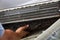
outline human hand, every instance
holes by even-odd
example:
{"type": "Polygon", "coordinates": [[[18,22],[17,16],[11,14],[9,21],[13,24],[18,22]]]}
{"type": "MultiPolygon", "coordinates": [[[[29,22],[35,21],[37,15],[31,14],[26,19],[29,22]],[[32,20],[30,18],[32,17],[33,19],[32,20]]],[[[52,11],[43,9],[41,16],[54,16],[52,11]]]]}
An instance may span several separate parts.
{"type": "Polygon", "coordinates": [[[30,32],[25,31],[29,26],[30,25],[26,25],[24,26],[19,28],[14,32],[18,33],[16,34],[20,36],[20,38],[22,38],[28,34],[30,32]]]}
{"type": "Polygon", "coordinates": [[[30,26],[28,25],[18,28],[14,33],[12,30],[8,29],[6,29],[4,34],[2,38],[0,40],[19,40],[28,34],[28,32],[24,31],[30,26]]]}

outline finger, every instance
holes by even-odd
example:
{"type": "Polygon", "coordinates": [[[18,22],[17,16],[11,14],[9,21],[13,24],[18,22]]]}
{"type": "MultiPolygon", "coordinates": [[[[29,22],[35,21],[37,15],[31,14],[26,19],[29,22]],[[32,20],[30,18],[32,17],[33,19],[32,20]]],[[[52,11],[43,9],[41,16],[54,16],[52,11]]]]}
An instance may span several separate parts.
{"type": "Polygon", "coordinates": [[[30,33],[25,31],[24,32],[24,36],[30,33]]]}
{"type": "Polygon", "coordinates": [[[26,32],[24,30],[20,37],[21,38],[25,37],[28,33],[29,35],[29,32],[26,32]]]}
{"type": "Polygon", "coordinates": [[[29,25],[28,25],[21,27],[16,30],[16,32],[18,32],[23,31],[29,27],[29,25]]]}
{"type": "Polygon", "coordinates": [[[26,25],[19,28],[22,30],[24,30],[28,28],[29,26],[30,25],[26,25]]]}
{"type": "Polygon", "coordinates": [[[28,28],[29,26],[30,25],[27,25],[23,26],[17,29],[17,30],[21,29],[19,30],[24,30],[28,28]]]}

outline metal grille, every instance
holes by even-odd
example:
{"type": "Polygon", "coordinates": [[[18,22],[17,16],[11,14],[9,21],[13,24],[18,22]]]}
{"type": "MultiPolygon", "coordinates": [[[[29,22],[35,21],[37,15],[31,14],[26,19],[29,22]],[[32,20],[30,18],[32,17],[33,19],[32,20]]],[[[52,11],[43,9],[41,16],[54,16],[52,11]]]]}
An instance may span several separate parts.
{"type": "Polygon", "coordinates": [[[58,13],[59,7],[58,6],[58,2],[51,2],[53,3],[49,3],[37,5],[30,7],[19,9],[9,11],[1,12],[0,13],[1,14],[0,17],[0,22],[3,23],[8,23],[15,22],[25,21],[34,20],[46,18],[57,17],[59,17],[59,11],[58,13]],[[20,20],[21,21],[19,21],[19,20],[20,20]]]}

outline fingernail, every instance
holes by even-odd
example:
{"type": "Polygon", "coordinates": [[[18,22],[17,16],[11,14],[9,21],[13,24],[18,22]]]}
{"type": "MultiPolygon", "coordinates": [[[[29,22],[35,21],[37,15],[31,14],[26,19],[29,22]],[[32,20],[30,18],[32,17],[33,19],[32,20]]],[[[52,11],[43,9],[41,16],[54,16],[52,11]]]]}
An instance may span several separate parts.
{"type": "Polygon", "coordinates": [[[29,25],[26,26],[29,27],[29,25]]]}

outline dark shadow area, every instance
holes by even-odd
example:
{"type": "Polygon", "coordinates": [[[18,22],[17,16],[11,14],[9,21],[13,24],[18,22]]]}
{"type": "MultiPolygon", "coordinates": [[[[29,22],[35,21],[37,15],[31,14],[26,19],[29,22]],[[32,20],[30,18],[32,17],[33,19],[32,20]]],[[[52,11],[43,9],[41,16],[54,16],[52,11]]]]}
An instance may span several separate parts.
{"type": "Polygon", "coordinates": [[[5,29],[10,29],[14,31],[18,28],[20,27],[28,24],[29,26],[30,27],[26,30],[24,30],[32,33],[36,32],[40,30],[44,30],[48,28],[50,26],[58,19],[60,18],[49,18],[47,19],[43,19],[31,21],[21,22],[16,23],[4,24],[3,25],[5,29]]]}

